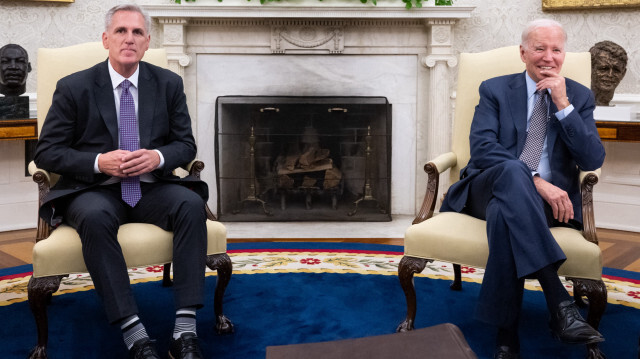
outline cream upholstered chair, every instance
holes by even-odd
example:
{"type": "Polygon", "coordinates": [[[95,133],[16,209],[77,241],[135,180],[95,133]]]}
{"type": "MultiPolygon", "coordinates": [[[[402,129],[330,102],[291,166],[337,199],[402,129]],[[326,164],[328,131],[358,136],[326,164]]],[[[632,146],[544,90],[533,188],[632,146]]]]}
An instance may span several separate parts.
{"type": "MultiPolygon", "coordinates": [[[[28,300],[36,322],[38,337],[37,346],[31,351],[30,358],[46,358],[46,350],[48,338],[48,324],[46,306],[54,292],[58,290],[62,278],[73,273],[87,273],[82,254],[80,239],[75,229],[63,224],[55,229],[39,218],[35,245],[33,249],[33,274],[28,284],[28,300]]],[[[38,123],[41,128],[50,106],[57,81],[68,74],[90,67],[106,59],[108,55],[101,42],[93,42],[57,49],[38,49],[37,95],[38,123]]],[[[139,223],[129,223],[122,226],[117,234],[128,267],[134,267],[165,264],[163,285],[167,286],[171,284],[169,277],[173,237],[172,233],[151,224],[139,223]]],[[[217,333],[228,333],[233,331],[233,324],[223,314],[223,297],[232,273],[232,263],[226,252],[226,229],[207,208],[207,225],[208,235],[207,258],[206,262],[208,267],[217,271],[218,276],[214,299],[214,307],[217,333]]],[[[28,168],[39,188],[39,203],[58,179],[58,175],[39,169],[31,162],[28,168]]],[[[143,60],[162,67],[167,67],[167,57],[165,49],[151,49],[146,52],[143,60]]],[[[194,176],[199,176],[205,165],[200,161],[196,160],[184,166],[184,170],[194,176]]]]}
{"type": "MultiPolygon", "coordinates": [[[[424,269],[428,261],[438,260],[454,264],[454,281],[450,287],[455,290],[461,290],[461,274],[460,265],[483,268],[486,264],[489,252],[486,231],[486,222],[461,213],[446,212],[434,215],[440,174],[449,169],[450,183],[455,183],[459,178],[460,169],[466,165],[470,157],[469,133],[475,107],[479,101],[479,85],[483,80],[497,76],[524,71],[525,65],[520,59],[518,46],[511,46],[480,53],[460,53],[456,105],[452,139],[452,151],[439,156],[425,165],[424,169],[428,176],[427,190],[420,212],[405,233],[404,242],[404,256],[399,264],[398,275],[407,300],[407,317],[398,327],[397,331],[413,330],[416,313],[416,294],[412,277],[424,269]]],[[[586,305],[583,296],[588,299],[589,308],[587,321],[596,329],[605,310],[607,299],[606,288],[601,278],[602,270],[602,261],[595,230],[592,196],[593,185],[597,183],[599,170],[580,175],[583,211],[584,231],[579,231],[567,228],[551,228],[552,233],[568,259],[559,269],[559,274],[574,282],[574,296],[578,305],[586,305]]],[[[590,53],[567,53],[562,74],[589,87],[591,70],[590,53]]],[[[594,344],[589,347],[591,357],[600,352],[594,344]]]]}

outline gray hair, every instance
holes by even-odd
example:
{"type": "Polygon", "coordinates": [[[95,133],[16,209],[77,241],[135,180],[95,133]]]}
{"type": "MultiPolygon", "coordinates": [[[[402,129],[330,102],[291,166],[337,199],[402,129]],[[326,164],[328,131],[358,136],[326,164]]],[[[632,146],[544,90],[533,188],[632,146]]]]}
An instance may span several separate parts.
{"type": "Polygon", "coordinates": [[[564,37],[565,44],[567,40],[567,34],[563,26],[558,22],[554,20],[550,19],[540,18],[542,19],[536,19],[529,22],[524,29],[521,36],[521,46],[527,49],[528,43],[528,39],[531,33],[535,30],[539,28],[545,28],[556,27],[562,30],[564,37]]]}
{"type": "Polygon", "coordinates": [[[109,27],[111,24],[112,18],[115,13],[119,11],[128,11],[140,13],[144,17],[145,30],[148,35],[150,31],[150,26],[151,20],[149,14],[137,5],[133,4],[120,4],[122,5],[117,5],[113,7],[106,13],[105,18],[105,32],[108,32],[109,27]]]}

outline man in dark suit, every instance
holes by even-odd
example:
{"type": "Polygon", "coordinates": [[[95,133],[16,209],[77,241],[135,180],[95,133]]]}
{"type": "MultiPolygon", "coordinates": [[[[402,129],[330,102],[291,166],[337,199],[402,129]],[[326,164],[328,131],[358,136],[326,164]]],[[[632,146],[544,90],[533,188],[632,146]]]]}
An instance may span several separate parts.
{"type": "Polygon", "coordinates": [[[205,204],[209,194],[206,183],[194,178],[181,179],[171,174],[173,169],[189,162],[196,157],[196,148],[181,78],[172,72],[141,61],[150,41],[148,15],[136,5],[118,5],[106,14],[106,29],[102,36],[103,44],[109,53],[107,61],[68,76],[59,81],[37,145],[35,160],[36,166],[62,175],[40,207],[40,215],[54,226],[63,221],[76,228],[81,238],[84,259],[98,294],[104,305],[108,320],[120,326],[131,358],[159,358],[137,314],[138,310],[132,292],[122,251],[117,241],[117,232],[120,225],[129,222],[151,223],[174,233],[173,258],[176,323],[170,346],[170,357],[175,358],[202,358],[197,338],[195,310],[203,305],[204,278],[207,240],[205,204]]]}
{"type": "Polygon", "coordinates": [[[484,81],[480,87],[480,101],[476,108],[470,132],[471,159],[461,171],[461,180],[450,187],[440,210],[461,212],[486,220],[490,252],[476,310],[477,318],[498,327],[496,358],[519,358],[519,343],[517,329],[525,277],[538,279],[542,287],[551,317],[550,324],[553,334],[566,343],[595,343],[605,339],[584,321],[557,275],[557,269],[567,259],[549,231],[550,226],[570,226],[581,229],[581,201],[579,185],[579,170],[595,170],[603,164],[605,154],[592,116],[595,105],[593,95],[589,89],[559,75],[565,56],[566,33],[560,24],[551,20],[540,19],[529,23],[523,32],[520,55],[527,68],[524,73],[503,76],[484,81]]]}

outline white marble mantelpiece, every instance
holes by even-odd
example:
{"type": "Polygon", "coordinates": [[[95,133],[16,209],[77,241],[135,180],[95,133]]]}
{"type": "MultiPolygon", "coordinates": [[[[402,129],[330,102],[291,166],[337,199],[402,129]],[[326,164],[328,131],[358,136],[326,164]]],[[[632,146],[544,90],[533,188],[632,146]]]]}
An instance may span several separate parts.
{"type": "Polygon", "coordinates": [[[216,208],[214,157],[215,148],[213,115],[217,96],[229,95],[386,96],[393,105],[392,168],[392,214],[413,215],[420,204],[426,184],[426,176],[421,170],[425,162],[437,154],[450,150],[452,71],[458,62],[453,49],[453,30],[457,20],[470,17],[474,7],[450,6],[432,6],[433,2],[426,2],[422,8],[406,9],[401,1],[379,0],[377,6],[359,4],[354,6],[339,0],[324,0],[321,5],[310,5],[310,1],[282,2],[261,4],[244,0],[200,1],[196,3],[144,6],[160,27],[162,46],[167,50],[170,68],[185,78],[185,88],[199,148],[198,156],[208,165],[202,177],[211,185],[210,208],[216,208]]]}

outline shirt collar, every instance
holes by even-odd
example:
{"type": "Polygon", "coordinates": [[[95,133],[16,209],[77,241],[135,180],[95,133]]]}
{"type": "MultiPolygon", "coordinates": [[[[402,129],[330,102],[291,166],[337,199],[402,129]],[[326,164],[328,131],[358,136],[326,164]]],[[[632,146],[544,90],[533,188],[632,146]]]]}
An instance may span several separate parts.
{"type": "MultiPolygon", "coordinates": [[[[111,80],[114,91],[126,78],[121,75],[114,69],[109,61],[107,61],[108,65],[109,73],[111,80]]],[[[137,90],[138,86],[139,68],[140,68],[139,64],[135,71],[128,79],[137,90]]]]}

